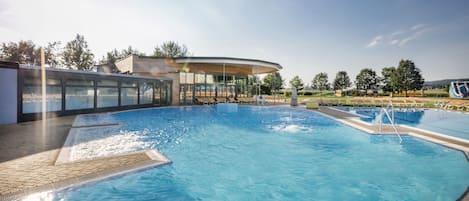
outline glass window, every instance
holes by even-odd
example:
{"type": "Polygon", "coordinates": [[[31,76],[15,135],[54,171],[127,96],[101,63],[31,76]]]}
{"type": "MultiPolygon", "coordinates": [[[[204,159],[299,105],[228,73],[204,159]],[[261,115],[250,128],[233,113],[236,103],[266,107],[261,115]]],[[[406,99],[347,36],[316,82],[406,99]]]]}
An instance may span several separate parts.
{"type": "Polygon", "coordinates": [[[171,103],[171,82],[167,82],[166,85],[166,105],[170,105],[171,103]]]}
{"type": "Polygon", "coordinates": [[[133,82],[124,82],[120,85],[122,85],[122,87],[137,87],[137,83],[133,82]]]}
{"type": "Polygon", "coordinates": [[[94,88],[92,87],[66,87],[66,93],[65,100],[66,110],[83,109],[90,109],[94,107],[94,88]]]}
{"type": "Polygon", "coordinates": [[[107,80],[100,80],[98,81],[97,82],[97,86],[112,86],[117,87],[117,81],[107,80]]]}
{"type": "MultiPolygon", "coordinates": [[[[27,85],[41,85],[41,78],[39,77],[28,77],[24,79],[24,84],[27,85]]],[[[49,78],[47,79],[46,80],[46,84],[49,85],[59,85],[61,84],[61,80],[59,79],[53,79],[49,78]]]]}
{"type": "Polygon", "coordinates": [[[189,84],[193,84],[194,82],[194,73],[186,73],[186,83],[189,84]]]}
{"type": "Polygon", "coordinates": [[[121,88],[121,105],[137,105],[138,103],[138,89],[136,88],[121,88]]]}
{"type": "Polygon", "coordinates": [[[202,97],[206,96],[206,89],[205,85],[195,85],[195,96],[198,97],[202,97]]]}
{"type": "Polygon", "coordinates": [[[204,84],[205,82],[205,74],[196,74],[195,77],[195,83],[200,84],[204,84]]]}
{"type": "Polygon", "coordinates": [[[113,107],[118,106],[118,88],[112,87],[98,87],[97,90],[97,106],[98,108],[107,107],[113,107]]]}
{"type": "Polygon", "coordinates": [[[153,83],[145,82],[140,85],[140,104],[149,104],[153,103],[153,83]]]}
{"type": "Polygon", "coordinates": [[[61,85],[61,80],[59,79],[47,79],[47,83],[45,84],[50,85],[61,85]]]}
{"type": "Polygon", "coordinates": [[[180,72],[180,76],[179,81],[180,84],[185,84],[186,82],[186,73],[184,72],[180,72]]]}
{"type": "Polygon", "coordinates": [[[24,80],[24,84],[27,85],[41,85],[41,78],[39,77],[26,77],[24,80]]]}
{"type": "Polygon", "coordinates": [[[169,101],[168,103],[168,93],[167,88],[168,90],[168,84],[165,82],[163,82],[161,86],[161,105],[168,105],[169,101]]]}
{"type": "MultiPolygon", "coordinates": [[[[24,114],[29,113],[37,113],[42,112],[42,86],[24,86],[23,89],[22,100],[23,98],[22,107],[24,114]]],[[[60,86],[46,86],[46,112],[57,111],[61,111],[62,105],[62,91],[60,86]]]]}
{"type": "Polygon", "coordinates": [[[93,81],[91,80],[84,80],[74,79],[70,79],[72,80],[67,80],[66,83],[68,85],[73,85],[88,86],[93,86],[93,81]]]}
{"type": "Polygon", "coordinates": [[[214,82],[214,75],[208,75],[207,73],[206,78],[207,85],[208,84],[213,84],[214,82]]]}
{"type": "Polygon", "coordinates": [[[160,105],[161,102],[160,97],[161,99],[160,95],[161,87],[160,83],[155,83],[154,91],[155,103],[156,105],[160,105]]]}

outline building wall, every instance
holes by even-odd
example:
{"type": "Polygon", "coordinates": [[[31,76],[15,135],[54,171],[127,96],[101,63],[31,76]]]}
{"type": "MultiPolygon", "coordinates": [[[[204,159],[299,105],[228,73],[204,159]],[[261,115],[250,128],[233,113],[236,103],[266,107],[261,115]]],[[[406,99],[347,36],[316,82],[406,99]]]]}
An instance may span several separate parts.
{"type": "Polygon", "coordinates": [[[135,73],[135,75],[153,77],[162,78],[166,79],[170,79],[172,80],[171,97],[171,105],[179,105],[179,82],[179,73],[170,73],[159,75],[152,74],[147,72],[142,72],[140,73],[135,73]]]}
{"type": "Polygon", "coordinates": [[[179,92],[180,90],[179,73],[171,73],[167,75],[169,76],[173,79],[171,93],[172,101],[172,105],[179,105],[179,92]]]}
{"type": "Polygon", "coordinates": [[[115,63],[116,67],[123,73],[128,72],[133,73],[133,64],[134,56],[132,55],[122,60],[115,63]]]}
{"type": "Polygon", "coordinates": [[[164,78],[173,80],[172,84],[171,95],[172,105],[179,105],[179,75],[177,66],[172,63],[172,59],[158,58],[151,58],[139,57],[135,56],[133,62],[133,73],[138,75],[156,77],[164,78]]]}
{"type": "Polygon", "coordinates": [[[2,94],[2,98],[0,98],[0,124],[12,124],[17,122],[17,102],[18,104],[17,97],[17,73],[18,69],[4,68],[0,67],[0,94],[2,94]]]}
{"type": "Polygon", "coordinates": [[[178,70],[176,66],[172,65],[172,59],[158,58],[153,58],[137,57],[138,56],[134,57],[133,66],[133,72],[136,73],[148,73],[156,77],[168,74],[169,73],[174,72],[178,70]]]}

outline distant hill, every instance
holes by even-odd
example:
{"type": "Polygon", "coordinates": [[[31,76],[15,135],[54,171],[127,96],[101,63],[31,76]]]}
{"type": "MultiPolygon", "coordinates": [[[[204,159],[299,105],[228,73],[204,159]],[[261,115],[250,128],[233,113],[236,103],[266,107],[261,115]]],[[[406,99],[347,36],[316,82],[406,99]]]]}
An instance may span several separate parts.
{"type": "Polygon", "coordinates": [[[448,79],[432,81],[425,81],[424,86],[424,88],[444,88],[449,85],[452,81],[469,81],[469,78],[462,78],[460,79],[448,79]]]}

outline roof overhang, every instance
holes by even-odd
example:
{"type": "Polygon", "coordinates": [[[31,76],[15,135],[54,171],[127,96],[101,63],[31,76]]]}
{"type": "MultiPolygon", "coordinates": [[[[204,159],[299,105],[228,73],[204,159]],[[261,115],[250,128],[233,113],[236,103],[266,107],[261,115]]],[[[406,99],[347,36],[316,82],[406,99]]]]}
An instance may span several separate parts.
{"type": "Polygon", "coordinates": [[[246,74],[250,75],[257,74],[270,73],[278,71],[282,69],[282,66],[276,63],[259,60],[251,59],[236,58],[222,57],[176,57],[178,58],[173,58],[175,63],[182,65],[183,69],[195,72],[197,71],[210,72],[218,72],[222,73],[224,70],[226,73],[237,74],[246,74]]]}

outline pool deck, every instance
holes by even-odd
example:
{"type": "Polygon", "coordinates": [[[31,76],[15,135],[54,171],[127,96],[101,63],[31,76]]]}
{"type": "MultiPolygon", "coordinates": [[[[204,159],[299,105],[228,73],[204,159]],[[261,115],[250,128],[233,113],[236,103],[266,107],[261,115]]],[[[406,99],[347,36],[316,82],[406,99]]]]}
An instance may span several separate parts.
{"type": "Polygon", "coordinates": [[[166,164],[171,162],[169,160],[160,157],[152,151],[134,153],[126,155],[71,163],[55,164],[56,160],[72,125],[75,116],[67,116],[49,119],[45,122],[41,121],[26,122],[12,125],[4,125],[0,126],[0,200],[14,200],[22,198],[32,193],[61,189],[69,187],[73,185],[82,184],[113,176],[124,174],[130,171],[134,171],[166,164]]]}

